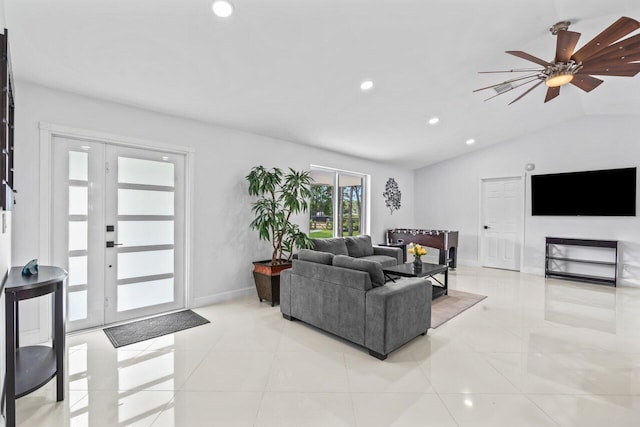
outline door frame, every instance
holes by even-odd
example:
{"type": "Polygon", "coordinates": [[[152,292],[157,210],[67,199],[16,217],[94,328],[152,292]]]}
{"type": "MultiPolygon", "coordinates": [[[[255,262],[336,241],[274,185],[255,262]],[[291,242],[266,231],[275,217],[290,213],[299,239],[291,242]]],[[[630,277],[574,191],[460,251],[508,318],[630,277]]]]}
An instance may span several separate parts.
{"type": "MultiPolygon", "coordinates": [[[[161,151],[185,156],[185,179],[184,234],[185,238],[184,257],[184,294],[185,308],[192,308],[194,293],[191,288],[193,273],[192,257],[193,249],[192,229],[194,210],[194,199],[195,181],[194,171],[195,149],[187,146],[180,146],[142,139],[71,127],[52,124],[47,122],[39,122],[40,173],[39,182],[39,262],[44,265],[50,263],[52,250],[51,231],[53,212],[51,200],[53,180],[52,181],[53,143],[55,137],[61,137],[79,139],[132,148],[161,151]]],[[[50,313],[44,313],[41,306],[40,315],[50,319],[50,313]]],[[[50,304],[44,304],[50,311],[50,304]]]]}
{"type": "Polygon", "coordinates": [[[523,272],[524,261],[526,209],[526,174],[520,175],[490,176],[480,177],[479,183],[478,214],[477,237],[478,265],[484,268],[484,254],[482,238],[484,219],[483,200],[483,185],[486,181],[514,179],[520,179],[522,199],[522,213],[519,232],[521,244],[519,268],[519,272],[523,272]]]}

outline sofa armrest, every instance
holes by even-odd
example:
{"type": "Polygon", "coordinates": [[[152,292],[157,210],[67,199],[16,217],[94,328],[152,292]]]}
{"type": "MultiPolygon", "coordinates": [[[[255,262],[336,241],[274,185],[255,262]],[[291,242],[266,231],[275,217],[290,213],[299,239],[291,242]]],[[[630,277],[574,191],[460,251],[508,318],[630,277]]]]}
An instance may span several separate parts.
{"type": "Polygon", "coordinates": [[[287,315],[291,315],[291,269],[287,269],[280,272],[280,309],[282,313],[287,315]]]}
{"type": "Polygon", "coordinates": [[[432,285],[430,281],[420,278],[403,278],[394,283],[372,289],[366,293],[366,321],[365,346],[379,354],[385,355],[421,334],[426,333],[431,323],[431,309],[432,285]]]}
{"type": "Polygon", "coordinates": [[[403,264],[403,253],[402,249],[397,247],[383,246],[373,246],[374,255],[384,255],[396,258],[397,262],[397,266],[403,264]]]}

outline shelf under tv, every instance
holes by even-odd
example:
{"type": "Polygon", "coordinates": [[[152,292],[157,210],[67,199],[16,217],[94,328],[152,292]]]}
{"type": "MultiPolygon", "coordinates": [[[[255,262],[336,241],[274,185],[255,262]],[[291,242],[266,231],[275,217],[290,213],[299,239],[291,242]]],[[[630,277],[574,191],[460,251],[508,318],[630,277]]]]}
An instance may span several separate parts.
{"type": "Polygon", "coordinates": [[[582,259],[569,258],[563,257],[550,256],[546,258],[550,260],[566,261],[570,262],[583,263],[599,265],[607,265],[614,266],[618,263],[614,262],[604,261],[598,261],[582,259]]]}
{"type": "Polygon", "coordinates": [[[617,280],[618,241],[609,240],[579,239],[568,238],[546,237],[545,264],[545,277],[549,277],[586,282],[590,283],[617,286],[617,280]],[[610,249],[612,252],[613,261],[598,260],[554,255],[552,253],[552,246],[580,246],[585,247],[610,249]],[[613,276],[605,276],[553,270],[550,265],[550,261],[566,263],[572,263],[596,265],[613,267],[613,276]]]}
{"type": "Polygon", "coordinates": [[[554,271],[547,271],[546,277],[552,277],[586,282],[600,284],[616,285],[616,280],[615,278],[600,276],[589,275],[583,274],[554,271]]]}

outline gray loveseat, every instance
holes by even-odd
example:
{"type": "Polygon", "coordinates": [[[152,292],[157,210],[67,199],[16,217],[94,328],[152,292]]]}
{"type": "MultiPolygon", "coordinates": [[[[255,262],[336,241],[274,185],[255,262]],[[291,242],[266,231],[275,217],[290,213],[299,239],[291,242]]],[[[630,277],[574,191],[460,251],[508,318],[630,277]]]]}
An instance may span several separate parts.
{"type": "Polygon", "coordinates": [[[425,335],[430,327],[432,286],[428,280],[417,278],[403,278],[386,284],[380,263],[366,259],[359,259],[348,256],[302,249],[293,263],[293,267],[281,273],[280,307],[284,318],[291,320],[297,319],[339,336],[367,348],[372,356],[384,361],[389,353],[420,335],[425,335]]]}
{"type": "Polygon", "coordinates": [[[315,251],[327,252],[336,255],[346,255],[351,257],[373,261],[377,262],[384,267],[389,267],[403,263],[402,249],[394,247],[373,246],[370,236],[366,235],[353,237],[343,237],[324,239],[312,239],[315,251]]]}

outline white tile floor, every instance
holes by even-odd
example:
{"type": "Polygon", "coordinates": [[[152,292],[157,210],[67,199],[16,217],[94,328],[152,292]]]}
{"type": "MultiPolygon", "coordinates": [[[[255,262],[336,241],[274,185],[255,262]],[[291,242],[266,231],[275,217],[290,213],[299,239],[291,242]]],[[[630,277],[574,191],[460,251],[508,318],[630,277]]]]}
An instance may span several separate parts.
{"type": "Polygon", "coordinates": [[[19,426],[300,426],[536,426],[640,426],[640,288],[614,288],[552,280],[506,271],[462,267],[450,275],[451,288],[488,295],[487,299],[424,337],[419,337],[382,361],[369,357],[366,350],[298,322],[284,321],[278,309],[257,301],[257,297],[197,309],[211,324],[115,350],[100,330],[68,338],[68,393],[65,402],[56,403],[52,383],[17,402],[19,426]]]}

